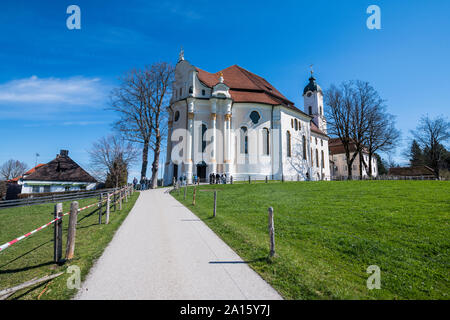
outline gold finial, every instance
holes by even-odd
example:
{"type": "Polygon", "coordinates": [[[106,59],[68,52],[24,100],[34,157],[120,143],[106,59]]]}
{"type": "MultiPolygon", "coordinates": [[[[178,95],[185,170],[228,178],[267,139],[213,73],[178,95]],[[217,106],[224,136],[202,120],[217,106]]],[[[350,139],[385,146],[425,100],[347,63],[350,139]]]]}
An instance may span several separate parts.
{"type": "Polygon", "coordinates": [[[220,70],[219,77],[219,82],[222,83],[224,82],[223,72],[221,71],[220,70]]]}

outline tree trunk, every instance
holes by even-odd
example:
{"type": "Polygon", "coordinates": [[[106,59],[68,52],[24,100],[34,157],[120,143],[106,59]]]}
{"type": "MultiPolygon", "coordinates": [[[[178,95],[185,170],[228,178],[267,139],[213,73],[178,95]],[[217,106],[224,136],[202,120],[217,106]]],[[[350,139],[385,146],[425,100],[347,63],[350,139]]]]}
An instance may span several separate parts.
{"type": "Polygon", "coordinates": [[[350,159],[350,153],[348,152],[346,152],[346,158],[348,173],[348,180],[352,180],[352,161],[350,159]]]}
{"type": "Polygon", "coordinates": [[[371,179],[372,177],[372,169],[373,171],[372,164],[372,153],[369,152],[368,162],[369,160],[368,169],[368,174],[371,179]]]}
{"type": "Polygon", "coordinates": [[[148,158],[149,144],[149,140],[144,140],[143,152],[142,157],[141,178],[141,180],[145,177],[146,177],[147,168],[148,166],[148,158]]]}
{"type": "Polygon", "coordinates": [[[161,141],[162,139],[159,133],[159,131],[156,137],[154,153],[154,160],[152,165],[152,169],[151,188],[153,189],[157,188],[158,174],[159,164],[159,160],[161,148],[161,141]]]}

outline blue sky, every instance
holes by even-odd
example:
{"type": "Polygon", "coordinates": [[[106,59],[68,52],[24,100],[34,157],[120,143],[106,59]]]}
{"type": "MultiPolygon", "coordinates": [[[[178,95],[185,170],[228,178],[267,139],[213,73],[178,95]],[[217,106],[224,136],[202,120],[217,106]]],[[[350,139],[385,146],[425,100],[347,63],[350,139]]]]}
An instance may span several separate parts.
{"type": "MultiPolygon", "coordinates": [[[[414,129],[421,115],[427,113],[431,116],[448,115],[450,96],[450,2],[446,0],[422,1],[409,0],[383,1],[213,1],[94,1],[41,1],[4,0],[0,6],[0,164],[11,158],[22,160],[30,166],[34,165],[36,152],[40,154],[39,162],[48,162],[63,148],[69,149],[74,160],[87,167],[90,160],[86,152],[99,137],[109,134],[115,115],[107,110],[109,93],[123,72],[159,61],[176,63],[180,46],[184,47],[186,60],[212,73],[235,63],[265,78],[299,106],[303,108],[301,92],[307,81],[310,64],[314,64],[315,75],[323,89],[346,80],[357,79],[369,81],[387,102],[389,112],[397,116],[397,126],[403,133],[402,145],[394,159],[401,162],[401,150],[407,143],[410,129],[414,129]],[[382,30],[369,30],[366,26],[366,7],[376,3],[381,9],[382,30]],[[66,25],[66,7],[76,3],[81,9],[81,30],[67,30],[66,25]]],[[[131,174],[138,175],[138,165],[131,174]]]]}

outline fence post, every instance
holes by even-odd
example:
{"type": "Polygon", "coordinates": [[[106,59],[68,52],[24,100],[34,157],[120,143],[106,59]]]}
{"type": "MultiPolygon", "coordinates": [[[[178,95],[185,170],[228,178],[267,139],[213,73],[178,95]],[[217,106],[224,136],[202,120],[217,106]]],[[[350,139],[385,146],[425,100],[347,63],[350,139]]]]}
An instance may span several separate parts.
{"type": "Polygon", "coordinates": [[[54,262],[58,264],[61,260],[62,254],[62,203],[57,203],[54,208],[54,219],[60,218],[56,221],[54,223],[54,262]]]}
{"type": "Polygon", "coordinates": [[[268,209],[268,226],[270,238],[270,254],[269,252],[270,257],[273,257],[275,254],[275,243],[274,232],[275,234],[274,228],[273,213],[273,209],[274,208],[270,207],[268,209]]]}
{"type": "Polygon", "coordinates": [[[284,174],[282,174],[282,182],[284,182],[284,174]]]}
{"type": "Polygon", "coordinates": [[[99,200],[98,209],[99,207],[98,216],[99,214],[98,223],[101,224],[102,222],[102,206],[103,196],[102,192],[99,196],[99,200]]]}
{"type": "Polygon", "coordinates": [[[251,183],[251,178],[249,174],[248,181],[250,185],[251,183]]]}
{"type": "Polygon", "coordinates": [[[268,183],[268,176],[266,175],[265,179],[265,183],[268,183]]]}
{"type": "Polygon", "coordinates": [[[128,200],[128,187],[126,187],[124,191],[125,195],[125,201],[127,204],[128,200]]]}
{"type": "Polygon", "coordinates": [[[230,183],[233,184],[233,176],[231,176],[230,179],[230,183]]]}
{"type": "Polygon", "coordinates": [[[66,260],[69,260],[73,258],[75,246],[76,227],[77,221],[77,217],[79,205],[77,201],[73,201],[71,204],[69,219],[68,234],[67,238],[66,253],[66,260]]]}
{"type": "Polygon", "coordinates": [[[113,198],[114,212],[116,211],[117,199],[116,194],[117,196],[117,190],[115,187],[113,193],[113,198]]]}
{"type": "Polygon", "coordinates": [[[193,197],[193,201],[192,205],[195,206],[196,198],[196,188],[198,187],[194,186],[193,197]]]}
{"type": "Polygon", "coordinates": [[[108,192],[107,196],[106,213],[105,224],[109,224],[110,207],[110,203],[111,199],[110,195],[108,192]]]}
{"type": "Polygon", "coordinates": [[[184,200],[186,200],[187,189],[187,185],[185,185],[184,190],[184,200]]]}
{"type": "Polygon", "coordinates": [[[217,201],[217,191],[214,191],[214,203],[213,216],[216,217],[216,213],[217,201]]]}
{"type": "Polygon", "coordinates": [[[122,209],[122,198],[123,196],[121,188],[119,191],[119,211],[123,210],[122,209]]]}

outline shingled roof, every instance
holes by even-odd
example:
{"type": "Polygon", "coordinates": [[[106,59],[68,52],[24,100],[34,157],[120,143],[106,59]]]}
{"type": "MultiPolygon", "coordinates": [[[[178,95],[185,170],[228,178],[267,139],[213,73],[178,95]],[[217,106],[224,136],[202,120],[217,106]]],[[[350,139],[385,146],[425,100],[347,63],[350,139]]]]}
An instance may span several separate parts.
{"type": "Polygon", "coordinates": [[[67,153],[61,152],[56,158],[48,163],[37,168],[34,172],[27,176],[22,179],[25,181],[33,180],[46,181],[57,181],[80,182],[96,183],[97,181],[69,157],[67,153]]]}
{"type": "Polygon", "coordinates": [[[427,166],[415,166],[411,167],[394,167],[389,169],[388,175],[399,176],[434,176],[435,174],[434,170],[431,168],[427,166]]]}
{"type": "Polygon", "coordinates": [[[219,78],[221,73],[223,74],[224,82],[230,89],[230,94],[234,102],[256,102],[274,105],[282,105],[305,115],[308,115],[296,107],[293,102],[288,99],[267,81],[263,78],[237,65],[234,65],[215,73],[210,73],[201,69],[196,67],[199,79],[202,83],[211,88],[219,83],[219,78]]]}

